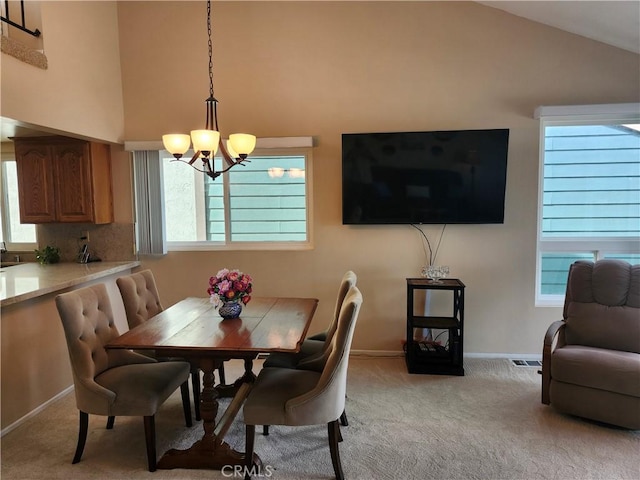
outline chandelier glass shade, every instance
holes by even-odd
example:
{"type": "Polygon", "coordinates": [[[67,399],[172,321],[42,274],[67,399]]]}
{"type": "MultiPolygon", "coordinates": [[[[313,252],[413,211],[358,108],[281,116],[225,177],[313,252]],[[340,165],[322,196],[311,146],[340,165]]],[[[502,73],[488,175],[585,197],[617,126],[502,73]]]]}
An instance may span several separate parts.
{"type": "Polygon", "coordinates": [[[212,43],[211,14],[211,1],[207,0],[207,21],[209,64],[209,96],[206,101],[206,125],[204,129],[192,130],[189,135],[176,133],[163,135],[162,139],[164,147],[177,161],[181,161],[204,173],[213,179],[237,165],[241,165],[248,161],[247,157],[255,149],[256,139],[254,135],[243,133],[230,134],[227,143],[223,142],[218,126],[217,113],[217,101],[214,96],[213,85],[213,66],[212,43]],[[224,168],[216,172],[212,158],[220,151],[225,163],[224,168]],[[183,156],[189,149],[193,143],[194,156],[189,160],[182,160],[183,156]],[[197,162],[198,158],[202,162],[199,166],[197,162]]]}
{"type": "Polygon", "coordinates": [[[191,138],[194,150],[199,151],[204,155],[202,156],[216,155],[220,141],[220,132],[208,129],[191,130],[191,138]]]}

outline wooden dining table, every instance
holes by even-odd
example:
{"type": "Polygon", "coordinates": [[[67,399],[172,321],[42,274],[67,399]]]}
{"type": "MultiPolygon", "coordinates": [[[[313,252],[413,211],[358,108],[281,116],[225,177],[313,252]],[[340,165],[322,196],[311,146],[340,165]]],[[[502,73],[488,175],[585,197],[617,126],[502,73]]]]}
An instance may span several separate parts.
{"type": "MultiPolygon", "coordinates": [[[[110,342],[106,347],[113,349],[155,350],[159,357],[182,357],[203,371],[203,385],[200,401],[200,409],[204,431],[202,437],[186,450],[172,449],[164,453],[157,466],[162,469],[183,468],[201,468],[220,469],[229,465],[245,465],[244,453],[235,451],[223,439],[250,391],[255,375],[253,371],[253,360],[261,353],[284,352],[298,352],[305,337],[318,304],[318,299],[306,298],[255,297],[243,308],[240,318],[223,320],[208,299],[191,297],[181,301],[110,342]],[[244,374],[231,385],[215,385],[215,372],[223,362],[232,359],[244,359],[244,374]],[[220,396],[234,396],[229,405],[216,424],[220,396]]],[[[254,464],[262,465],[257,454],[254,458],[254,464]]]]}

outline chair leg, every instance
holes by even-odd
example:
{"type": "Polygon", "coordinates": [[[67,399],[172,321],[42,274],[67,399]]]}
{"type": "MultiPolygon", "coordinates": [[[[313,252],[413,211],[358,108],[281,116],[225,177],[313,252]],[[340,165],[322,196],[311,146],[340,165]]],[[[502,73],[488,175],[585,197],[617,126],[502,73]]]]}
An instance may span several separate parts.
{"type": "Polygon", "coordinates": [[[224,362],[222,362],[219,367],[218,370],[219,378],[221,386],[222,385],[226,385],[226,380],[225,373],[224,362]]]}
{"type": "Polygon", "coordinates": [[[349,425],[348,420],[346,414],[346,410],[343,410],[343,411],[340,417],[340,422],[342,426],[347,426],[349,425]]]}
{"type": "Polygon", "coordinates": [[[200,376],[200,372],[198,368],[194,368],[191,372],[192,382],[192,386],[194,401],[195,419],[197,421],[201,420],[200,409],[200,397],[201,389],[200,376]]]}
{"type": "Polygon", "coordinates": [[[144,416],[144,425],[146,445],[147,454],[148,462],[148,468],[150,472],[156,471],[157,464],[156,447],[155,441],[156,441],[155,425],[155,421],[154,416],[144,416]]]}
{"type": "Polygon", "coordinates": [[[78,463],[81,459],[86,441],[88,429],[88,414],[82,411],[79,411],[79,429],[78,440],[76,449],[74,457],[72,461],[73,465],[74,464],[78,463]]]}
{"type": "Polygon", "coordinates": [[[263,434],[264,436],[268,436],[269,434],[269,425],[263,425],[263,434]]]}
{"type": "Polygon", "coordinates": [[[339,447],[338,443],[341,436],[340,431],[339,421],[336,420],[328,423],[328,428],[329,444],[332,462],[336,479],[339,480],[344,480],[344,475],[342,469],[339,453],[339,447]]]}
{"type": "Polygon", "coordinates": [[[107,425],[106,424],[106,429],[113,429],[115,420],[115,416],[108,416],[107,425]]]}
{"type": "Polygon", "coordinates": [[[247,423],[245,430],[246,433],[245,438],[245,480],[250,480],[251,476],[249,475],[253,468],[253,459],[255,436],[255,425],[248,425],[247,423]]]}
{"type": "Polygon", "coordinates": [[[191,427],[192,423],[190,401],[188,382],[184,381],[180,386],[182,399],[183,408],[186,425],[187,427],[191,427]]]}

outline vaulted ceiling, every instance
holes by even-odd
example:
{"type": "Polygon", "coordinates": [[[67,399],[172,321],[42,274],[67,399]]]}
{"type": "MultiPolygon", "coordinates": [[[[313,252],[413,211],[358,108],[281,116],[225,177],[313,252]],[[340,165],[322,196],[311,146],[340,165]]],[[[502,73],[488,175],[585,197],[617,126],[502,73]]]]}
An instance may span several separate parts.
{"type": "MultiPolygon", "coordinates": [[[[640,54],[640,1],[636,0],[592,1],[579,1],[558,0],[554,1],[479,1],[478,3],[505,11],[511,14],[554,27],[626,50],[640,54]]],[[[27,136],[39,133],[17,122],[1,118],[1,141],[7,141],[8,137],[17,136],[27,136]]]]}
{"type": "Polygon", "coordinates": [[[624,49],[640,54],[640,1],[636,0],[630,1],[568,1],[482,1],[476,2],[525,18],[624,49]]]}

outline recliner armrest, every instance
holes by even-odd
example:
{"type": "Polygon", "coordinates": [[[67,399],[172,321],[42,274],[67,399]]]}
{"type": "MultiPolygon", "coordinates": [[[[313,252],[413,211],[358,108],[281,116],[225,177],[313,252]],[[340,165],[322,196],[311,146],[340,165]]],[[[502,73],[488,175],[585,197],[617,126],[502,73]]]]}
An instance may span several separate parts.
{"type": "MultiPolygon", "coordinates": [[[[548,346],[551,352],[555,348],[553,344],[554,341],[559,334],[564,333],[559,329],[563,329],[566,325],[566,322],[563,320],[559,320],[552,323],[547,330],[544,340],[544,347],[548,346]]],[[[562,346],[564,343],[564,335],[562,335],[558,337],[558,341],[562,346]]]]}
{"type": "Polygon", "coordinates": [[[559,320],[552,323],[547,330],[545,335],[543,344],[542,367],[542,404],[550,404],[549,389],[551,378],[551,356],[554,349],[558,346],[564,345],[564,329],[567,323],[563,320],[559,320]]]}

